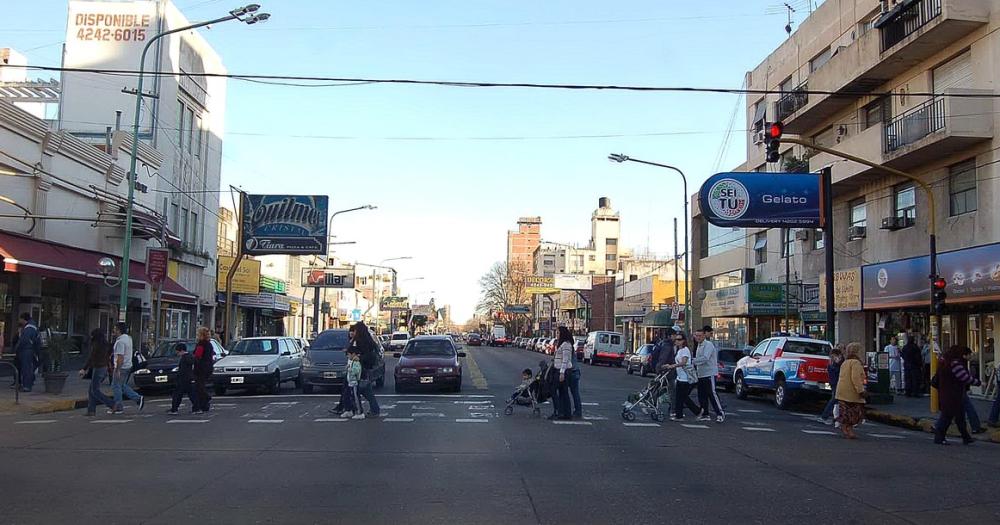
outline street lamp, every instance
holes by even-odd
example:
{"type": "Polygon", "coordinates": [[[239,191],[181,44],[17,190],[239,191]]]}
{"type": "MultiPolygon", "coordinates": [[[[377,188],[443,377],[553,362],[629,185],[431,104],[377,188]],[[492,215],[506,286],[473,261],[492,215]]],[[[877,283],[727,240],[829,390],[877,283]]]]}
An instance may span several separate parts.
{"type": "MultiPolygon", "coordinates": [[[[331,246],[341,244],[356,244],[352,241],[346,242],[332,242],[329,240],[333,238],[332,229],[333,219],[338,215],[351,212],[365,210],[376,210],[377,206],[367,204],[362,206],[336,211],[332,213],[328,222],[328,229],[327,233],[328,239],[328,248],[325,266],[329,266],[332,258],[332,251],[331,246]]],[[[320,308],[320,287],[315,287],[313,301],[313,326],[312,332],[318,335],[320,308]]],[[[324,288],[324,299],[326,296],[326,291],[324,288]]]]}
{"type": "Polygon", "coordinates": [[[685,280],[685,324],[688,330],[691,331],[690,304],[690,295],[689,254],[690,250],[689,239],[689,232],[688,201],[689,197],[686,177],[682,170],[674,166],[647,161],[631,158],[625,154],[613,154],[608,155],[608,159],[613,162],[622,163],[629,161],[668,169],[672,170],[680,174],[683,182],[684,224],[684,243],[685,247],[684,252],[685,280]]]}
{"type": "MultiPolygon", "coordinates": [[[[136,92],[136,98],[133,127],[133,134],[130,155],[130,167],[127,175],[128,185],[122,263],[120,274],[121,281],[127,283],[129,278],[129,268],[130,264],[135,180],[136,176],[139,135],[140,115],[142,103],[145,59],[148,51],[152,44],[161,38],[176,33],[232,20],[238,20],[250,25],[269,19],[270,15],[266,13],[257,13],[260,8],[260,4],[251,4],[230,11],[228,15],[219,18],[161,32],[149,39],[141,52],[136,92]]],[[[128,285],[121,287],[119,308],[119,322],[126,322],[128,291],[128,285]]]]}
{"type": "Polygon", "coordinates": [[[103,278],[104,284],[110,287],[117,286],[121,281],[120,277],[116,278],[112,276],[115,270],[116,264],[110,257],[103,257],[98,260],[98,269],[103,278]]]}

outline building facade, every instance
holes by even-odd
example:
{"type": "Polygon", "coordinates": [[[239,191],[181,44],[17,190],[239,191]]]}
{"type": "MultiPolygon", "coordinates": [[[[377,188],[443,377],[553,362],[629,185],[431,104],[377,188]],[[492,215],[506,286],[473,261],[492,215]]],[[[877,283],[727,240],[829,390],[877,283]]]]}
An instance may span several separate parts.
{"type": "Polygon", "coordinates": [[[542,222],[541,217],[522,217],[518,219],[518,231],[507,231],[507,267],[512,271],[526,272],[532,267],[533,259],[533,254],[539,245],[541,238],[541,228],[542,222]]]}

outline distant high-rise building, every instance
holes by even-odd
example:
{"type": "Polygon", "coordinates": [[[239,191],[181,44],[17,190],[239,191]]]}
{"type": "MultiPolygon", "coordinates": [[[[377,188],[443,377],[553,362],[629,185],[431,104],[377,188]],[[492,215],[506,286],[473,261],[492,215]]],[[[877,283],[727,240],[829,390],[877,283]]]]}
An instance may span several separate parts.
{"type": "Polygon", "coordinates": [[[509,269],[529,272],[533,265],[533,254],[539,245],[541,237],[540,231],[542,222],[541,217],[520,217],[518,221],[518,231],[508,231],[507,244],[507,263],[509,269]]]}

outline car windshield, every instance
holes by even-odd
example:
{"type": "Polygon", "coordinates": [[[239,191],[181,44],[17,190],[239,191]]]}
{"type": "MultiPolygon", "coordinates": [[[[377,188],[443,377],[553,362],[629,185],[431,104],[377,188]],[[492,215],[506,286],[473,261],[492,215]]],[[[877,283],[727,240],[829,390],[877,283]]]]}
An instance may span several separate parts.
{"type": "Polygon", "coordinates": [[[321,333],[310,346],[310,350],[343,350],[348,346],[349,340],[349,332],[346,330],[329,330],[321,333]]]}
{"type": "Polygon", "coordinates": [[[452,356],[456,354],[451,343],[446,340],[424,340],[422,341],[411,341],[407,346],[404,352],[405,356],[452,356]]]}
{"type": "Polygon", "coordinates": [[[653,349],[652,345],[645,345],[640,348],[638,353],[641,355],[645,355],[649,354],[652,350],[653,349]]]}
{"type": "Polygon", "coordinates": [[[392,338],[393,341],[406,340],[409,338],[407,334],[394,334],[393,333],[392,338]]]}
{"type": "Polygon", "coordinates": [[[790,353],[810,355],[821,356],[829,356],[831,347],[830,345],[819,342],[794,341],[790,340],[783,345],[782,353],[790,353]]]}
{"type": "Polygon", "coordinates": [[[276,355],[278,352],[278,345],[276,340],[270,339],[244,339],[237,343],[231,352],[234,355],[276,355]]]}
{"type": "Polygon", "coordinates": [[[150,356],[155,358],[166,357],[172,357],[176,355],[176,351],[178,346],[184,347],[189,352],[193,352],[195,347],[196,342],[192,339],[187,341],[169,341],[161,342],[150,356]]]}

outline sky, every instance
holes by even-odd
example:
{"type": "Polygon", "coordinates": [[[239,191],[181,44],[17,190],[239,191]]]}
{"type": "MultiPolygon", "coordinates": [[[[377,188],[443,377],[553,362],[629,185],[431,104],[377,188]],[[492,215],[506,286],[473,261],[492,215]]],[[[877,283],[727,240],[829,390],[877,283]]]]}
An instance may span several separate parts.
{"type": "MultiPolygon", "coordinates": [[[[543,240],[585,244],[590,237],[590,215],[603,195],[622,216],[621,245],[637,252],[673,253],[672,218],[683,219],[682,180],[669,170],[607,161],[611,152],[679,166],[688,175],[690,194],[713,172],[731,170],[745,159],[745,103],[738,95],[442,87],[371,84],[325,87],[274,86],[229,80],[221,182],[259,193],[328,194],[332,211],[372,204],[378,209],[338,215],[332,226],[336,240],[357,243],[335,247],[339,257],[373,264],[395,256],[413,258],[394,262],[405,293],[451,306],[456,322],[470,318],[479,295],[478,279],[493,263],[506,258],[506,234],[520,216],[541,216],[543,240]]],[[[230,22],[202,31],[232,73],[436,80],[740,88],[745,75],[785,39],[786,15],[776,0],[661,1],[527,0],[387,0],[364,2],[333,0],[260,0],[272,19],[253,26],[230,22]]],[[[58,65],[66,20],[66,0],[36,0],[32,2],[5,2],[0,20],[0,47],[11,46],[25,54],[32,65],[58,65]]],[[[174,0],[191,21],[219,17],[238,3],[219,0],[174,0]]],[[[797,0],[796,21],[804,18],[808,0],[797,0]]]]}

